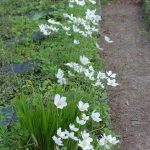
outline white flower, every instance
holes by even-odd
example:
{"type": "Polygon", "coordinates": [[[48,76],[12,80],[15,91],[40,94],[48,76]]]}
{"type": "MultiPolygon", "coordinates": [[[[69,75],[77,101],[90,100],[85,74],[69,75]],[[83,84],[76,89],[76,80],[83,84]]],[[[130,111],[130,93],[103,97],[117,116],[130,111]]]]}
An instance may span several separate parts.
{"type": "Polygon", "coordinates": [[[82,114],[82,120],[86,121],[89,120],[89,116],[85,115],[87,114],[82,114]]]}
{"type": "Polygon", "coordinates": [[[70,77],[74,77],[75,75],[69,71],[68,72],[68,76],[70,77]]]}
{"type": "Polygon", "coordinates": [[[84,67],[76,63],[71,62],[66,64],[68,66],[70,66],[68,67],[75,69],[73,70],[79,73],[81,73],[86,69],[84,67]]]}
{"type": "Polygon", "coordinates": [[[75,125],[74,124],[70,124],[69,126],[70,130],[75,131],[73,132],[77,132],[79,129],[75,127],[75,125]]]}
{"type": "Polygon", "coordinates": [[[81,101],[79,101],[78,105],[77,105],[79,109],[79,110],[83,112],[84,111],[88,111],[89,105],[88,103],[84,103],[81,101]]]}
{"type": "Polygon", "coordinates": [[[78,40],[74,40],[74,44],[77,45],[81,44],[80,43],[80,41],[78,40]]]}
{"type": "Polygon", "coordinates": [[[58,136],[63,139],[67,139],[68,137],[64,131],[63,133],[60,127],[57,131],[57,136],[58,136]]]}
{"type": "Polygon", "coordinates": [[[75,141],[78,141],[78,139],[74,134],[74,132],[70,132],[66,130],[65,131],[66,135],[70,138],[75,141]]]}
{"type": "Polygon", "coordinates": [[[80,32],[80,29],[75,25],[73,25],[73,31],[77,33],[78,32],[80,32]]]}
{"type": "Polygon", "coordinates": [[[61,25],[61,23],[56,21],[52,19],[50,19],[47,21],[51,24],[56,25],[61,25]]]}
{"type": "Polygon", "coordinates": [[[81,140],[83,141],[79,140],[78,146],[82,148],[82,150],[93,150],[93,146],[90,144],[91,143],[85,140],[81,140]]]}
{"type": "Polygon", "coordinates": [[[119,139],[118,141],[116,137],[112,137],[112,135],[108,135],[107,138],[107,139],[109,142],[110,143],[113,145],[115,145],[119,143],[119,139]]]}
{"type": "Polygon", "coordinates": [[[85,56],[80,56],[80,62],[84,65],[86,65],[90,63],[89,59],[85,56]]]}
{"type": "Polygon", "coordinates": [[[63,146],[63,144],[61,138],[56,138],[58,137],[54,136],[51,138],[54,140],[55,144],[59,146],[63,146]]]}
{"type": "Polygon", "coordinates": [[[76,121],[77,123],[81,125],[83,125],[87,122],[86,121],[78,119],[80,118],[78,117],[77,116],[76,121]]]}
{"type": "Polygon", "coordinates": [[[89,69],[85,69],[84,72],[85,76],[87,76],[90,80],[94,81],[94,72],[90,72],[90,70],[89,69]]]}
{"type": "Polygon", "coordinates": [[[64,74],[63,70],[59,69],[58,70],[58,71],[56,75],[56,78],[60,79],[58,78],[63,78],[64,74]]]}
{"type": "Polygon", "coordinates": [[[103,48],[100,48],[99,44],[96,42],[96,48],[100,50],[103,50],[103,48]]]}
{"type": "Polygon", "coordinates": [[[108,71],[106,72],[108,76],[112,78],[116,78],[116,74],[114,73],[111,72],[113,71],[108,71]]]}
{"type": "Polygon", "coordinates": [[[76,72],[81,73],[85,70],[84,69],[83,66],[81,66],[77,64],[76,66],[75,64],[73,68],[76,72]]]}
{"type": "Polygon", "coordinates": [[[86,131],[85,129],[82,133],[81,131],[81,135],[84,141],[85,140],[89,142],[92,142],[93,140],[90,136],[90,134],[86,132],[86,131]]]}
{"type": "Polygon", "coordinates": [[[68,79],[64,78],[64,74],[63,70],[59,69],[58,70],[58,71],[56,75],[57,80],[58,78],[57,82],[61,85],[62,85],[65,84],[63,85],[67,84],[67,80],[68,79]]]}
{"type": "Polygon", "coordinates": [[[61,78],[56,81],[61,85],[66,85],[67,83],[67,79],[65,78],[61,78]]]}
{"type": "Polygon", "coordinates": [[[94,0],[89,0],[89,2],[93,3],[91,4],[96,4],[96,1],[94,0]]]}
{"type": "Polygon", "coordinates": [[[67,32],[66,31],[66,35],[71,36],[71,34],[67,32]]]}
{"type": "Polygon", "coordinates": [[[99,71],[97,74],[97,79],[107,79],[107,78],[106,74],[99,71]]]}
{"type": "Polygon", "coordinates": [[[113,42],[108,36],[104,36],[105,41],[108,43],[113,43],[113,42]]]}
{"type": "Polygon", "coordinates": [[[117,84],[115,79],[112,79],[112,80],[108,78],[107,81],[107,85],[109,85],[115,87],[120,84],[118,84],[118,82],[117,84]]]}
{"type": "Polygon", "coordinates": [[[62,26],[63,29],[68,32],[69,30],[70,32],[70,27],[64,26],[62,26]]]}
{"type": "Polygon", "coordinates": [[[59,28],[54,27],[53,25],[41,24],[40,26],[39,24],[40,31],[45,35],[50,35],[51,34],[59,31],[59,28]]]}
{"type": "Polygon", "coordinates": [[[73,68],[74,64],[73,62],[69,62],[71,63],[67,63],[64,65],[71,67],[69,68],[73,68]]]}
{"type": "Polygon", "coordinates": [[[56,94],[54,98],[54,104],[58,107],[56,108],[62,109],[67,106],[66,99],[66,97],[62,96],[61,98],[59,94],[56,94]]]}
{"type": "Polygon", "coordinates": [[[89,66],[89,70],[94,73],[95,72],[93,66],[89,66]]]}
{"type": "Polygon", "coordinates": [[[106,149],[110,149],[110,145],[115,145],[119,143],[119,140],[116,139],[116,137],[112,137],[112,135],[110,135],[106,136],[105,133],[100,140],[98,142],[99,145],[105,147],[106,149]]]}
{"type": "Polygon", "coordinates": [[[49,31],[49,26],[45,24],[41,24],[40,26],[39,24],[40,31],[45,35],[50,35],[51,33],[51,31],[49,31]]]}
{"type": "Polygon", "coordinates": [[[101,16],[94,14],[96,13],[96,9],[92,10],[87,9],[86,14],[86,19],[91,21],[94,25],[98,25],[98,22],[101,21],[101,16]]]}
{"type": "Polygon", "coordinates": [[[104,146],[106,149],[110,149],[110,148],[109,144],[108,144],[106,139],[103,137],[98,141],[98,143],[100,146],[104,146]]]}
{"type": "Polygon", "coordinates": [[[103,120],[100,118],[100,113],[99,113],[94,110],[92,113],[91,118],[92,116],[92,118],[95,122],[99,122],[103,120]]]}
{"type": "Polygon", "coordinates": [[[76,4],[81,5],[79,6],[84,6],[85,5],[85,1],[83,0],[75,0],[76,4]]]}
{"type": "Polygon", "coordinates": [[[92,85],[95,86],[99,86],[104,89],[105,87],[99,79],[98,79],[95,84],[92,85]]]}

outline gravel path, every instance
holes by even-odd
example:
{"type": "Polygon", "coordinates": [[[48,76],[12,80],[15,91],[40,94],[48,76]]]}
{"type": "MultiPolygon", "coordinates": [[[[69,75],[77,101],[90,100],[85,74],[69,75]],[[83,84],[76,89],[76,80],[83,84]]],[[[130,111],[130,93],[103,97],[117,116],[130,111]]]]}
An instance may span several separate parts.
{"type": "Polygon", "coordinates": [[[107,70],[110,69],[118,74],[118,81],[120,85],[118,87],[108,90],[111,108],[112,118],[112,122],[115,129],[121,136],[122,142],[121,146],[121,150],[150,150],[150,39],[142,34],[143,14],[141,4],[132,2],[132,3],[128,2],[125,0],[122,3],[118,2],[109,3],[109,4],[103,7],[104,18],[103,29],[103,35],[107,35],[113,39],[114,43],[112,44],[108,44],[104,41],[102,41],[102,47],[106,50],[100,55],[106,58],[107,64],[107,70]]]}

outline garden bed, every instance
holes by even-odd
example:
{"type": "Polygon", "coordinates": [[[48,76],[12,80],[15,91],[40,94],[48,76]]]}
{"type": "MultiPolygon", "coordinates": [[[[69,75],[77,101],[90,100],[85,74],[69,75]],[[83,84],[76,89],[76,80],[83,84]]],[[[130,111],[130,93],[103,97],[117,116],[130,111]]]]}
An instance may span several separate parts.
{"type": "Polygon", "coordinates": [[[20,4],[16,0],[7,0],[1,2],[0,10],[1,14],[0,18],[3,22],[0,24],[1,30],[1,47],[0,51],[1,55],[0,63],[2,68],[9,68],[8,65],[13,66],[27,62],[38,62],[36,66],[28,72],[19,73],[12,70],[8,72],[7,71],[0,75],[1,92],[0,97],[1,110],[0,149],[4,150],[27,149],[54,150],[52,149],[71,150],[76,150],[80,148],[87,150],[92,149],[104,149],[113,148],[118,142],[110,128],[109,115],[109,107],[107,103],[107,95],[106,90],[107,86],[118,86],[115,79],[116,75],[110,71],[104,71],[104,61],[100,59],[99,54],[101,49],[97,42],[99,34],[99,23],[101,20],[101,16],[98,16],[96,11],[97,7],[96,2],[93,0],[79,2],[69,1],[47,1],[49,0],[41,1],[36,0],[35,2],[21,0],[20,4]]]}

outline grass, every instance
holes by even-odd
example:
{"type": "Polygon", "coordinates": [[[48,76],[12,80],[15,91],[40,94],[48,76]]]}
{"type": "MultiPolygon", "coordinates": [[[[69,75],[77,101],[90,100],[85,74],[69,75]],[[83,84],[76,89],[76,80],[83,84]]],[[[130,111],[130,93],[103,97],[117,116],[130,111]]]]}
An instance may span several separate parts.
{"type": "Polygon", "coordinates": [[[146,30],[149,32],[150,24],[150,1],[149,0],[145,0],[144,3],[145,19],[145,25],[144,25],[146,30]]]}
{"type": "MultiPolygon", "coordinates": [[[[99,52],[95,46],[95,42],[97,41],[97,37],[96,33],[92,38],[83,38],[75,34],[69,38],[64,36],[64,32],[61,31],[57,34],[42,38],[38,34],[35,39],[33,37],[39,30],[39,24],[46,23],[49,18],[53,18],[58,21],[65,22],[60,15],[64,12],[71,12],[66,6],[66,1],[53,1],[45,0],[41,1],[37,0],[32,1],[30,0],[22,0],[18,2],[17,0],[2,0],[0,3],[0,21],[1,19],[0,28],[1,37],[0,44],[0,53],[2,54],[0,60],[0,67],[15,63],[19,63],[29,61],[38,61],[39,63],[36,68],[31,72],[19,75],[11,74],[0,75],[0,103],[1,107],[15,106],[18,116],[19,122],[13,122],[13,125],[4,124],[0,130],[0,149],[4,150],[24,148],[35,149],[41,149],[48,150],[52,144],[52,140],[49,141],[48,137],[52,136],[56,131],[56,124],[53,124],[54,131],[50,132],[52,127],[48,125],[54,119],[55,110],[51,107],[54,95],[58,93],[65,96],[72,101],[68,102],[69,106],[73,106],[72,102],[82,99],[86,100],[91,106],[90,112],[94,109],[100,112],[103,121],[95,127],[100,129],[99,133],[94,133],[95,138],[96,136],[104,132],[108,134],[112,133],[109,121],[109,108],[107,102],[103,99],[107,99],[107,94],[105,90],[93,88],[93,86],[84,79],[79,76],[77,79],[72,79],[69,85],[64,87],[58,85],[55,75],[58,69],[61,68],[67,73],[67,68],[64,64],[72,61],[79,63],[79,56],[84,55],[90,58],[91,63],[94,67],[95,70],[103,70],[104,65],[104,61],[99,58],[99,52]],[[28,100],[36,103],[36,113],[33,108],[28,113],[28,100]],[[81,44],[73,47],[73,43],[74,38],[80,39],[81,44]],[[44,146],[39,142],[48,142],[44,146]],[[43,137],[42,139],[38,139],[39,137],[43,137]],[[48,109],[44,108],[47,106],[48,109]],[[44,126],[42,131],[42,127],[44,126]]],[[[73,107],[68,107],[69,117],[66,114],[63,121],[60,126],[67,129],[69,122],[73,122],[76,109],[73,107]],[[70,118],[70,119],[66,121],[66,118],[70,118]],[[72,117],[69,115],[72,114],[72,117]]],[[[83,8],[73,9],[73,13],[82,17],[83,8]]],[[[90,122],[87,127],[91,128],[92,124],[90,122]]]]}

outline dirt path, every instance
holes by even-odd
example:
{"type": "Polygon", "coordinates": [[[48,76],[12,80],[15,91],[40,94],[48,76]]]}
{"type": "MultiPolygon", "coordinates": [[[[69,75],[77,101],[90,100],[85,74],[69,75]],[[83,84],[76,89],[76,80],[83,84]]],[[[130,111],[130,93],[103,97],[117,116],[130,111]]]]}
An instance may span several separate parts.
{"type": "Polygon", "coordinates": [[[143,16],[141,5],[134,3],[129,3],[125,0],[122,3],[116,2],[103,7],[104,19],[103,30],[103,34],[111,37],[114,42],[113,44],[105,44],[106,42],[102,41],[102,46],[105,50],[107,63],[107,69],[111,69],[118,74],[118,81],[120,85],[113,89],[109,89],[109,96],[112,114],[112,122],[115,130],[121,134],[122,142],[121,146],[121,150],[150,150],[150,40],[141,33],[142,26],[143,20],[142,14],[143,16]]]}

